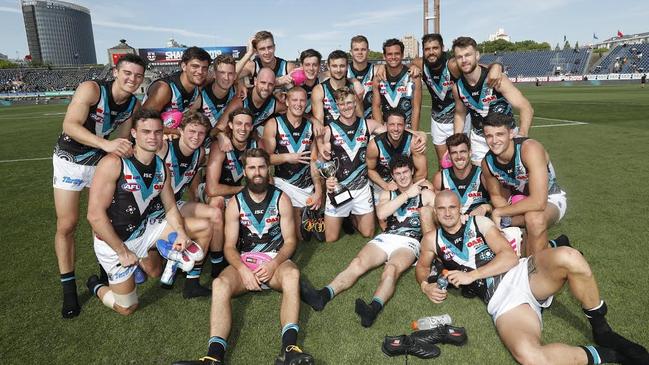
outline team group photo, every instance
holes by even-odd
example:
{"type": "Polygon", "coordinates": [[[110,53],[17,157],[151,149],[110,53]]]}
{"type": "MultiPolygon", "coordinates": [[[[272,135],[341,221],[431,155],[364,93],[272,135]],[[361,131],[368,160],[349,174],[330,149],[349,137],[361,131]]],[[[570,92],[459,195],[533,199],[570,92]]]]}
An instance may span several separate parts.
{"type": "MultiPolygon", "coordinates": [[[[617,35],[601,42],[595,32],[589,45],[571,45],[563,33],[564,48],[539,41],[512,40],[502,29],[488,37],[457,16],[470,13],[470,7],[438,1],[409,1],[400,8],[381,1],[354,17],[339,9],[329,32],[301,29],[296,53],[276,20],[241,21],[231,47],[202,47],[200,30],[135,26],[96,19],[95,11],[112,13],[106,6],[35,0],[0,7],[0,12],[25,30],[29,53],[23,60],[0,61],[0,120],[4,125],[1,166],[5,172],[5,228],[7,263],[3,271],[2,363],[211,364],[285,364],[289,365],[394,363],[649,364],[646,259],[646,152],[648,95],[645,87],[649,34],[617,35]],[[188,46],[171,39],[166,48],[133,49],[124,38],[108,51],[108,65],[97,64],[92,27],[125,33],[170,32],[192,41],[188,46]],[[46,33],[78,48],[69,55],[48,47],[46,33]],[[391,20],[411,26],[374,27],[391,20]]],[[[298,14],[319,19],[318,9],[279,0],[265,5],[239,4],[257,20],[264,8],[268,16],[301,24],[298,14]]],[[[570,4],[534,5],[539,13],[575,8],[570,4]]],[[[487,17],[490,29],[521,21],[487,17]]],[[[503,12],[527,12],[518,4],[503,12]]],[[[594,30],[608,25],[590,23],[594,30]]]]}

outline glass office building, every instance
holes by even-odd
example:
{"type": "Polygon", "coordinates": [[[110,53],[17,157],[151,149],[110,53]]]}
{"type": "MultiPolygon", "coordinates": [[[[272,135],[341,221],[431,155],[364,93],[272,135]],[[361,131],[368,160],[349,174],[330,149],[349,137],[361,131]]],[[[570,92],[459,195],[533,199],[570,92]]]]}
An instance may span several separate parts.
{"type": "Polygon", "coordinates": [[[87,8],[74,4],[62,1],[44,0],[22,0],[21,3],[29,50],[32,57],[32,62],[38,62],[56,65],[73,65],[96,64],[96,57],[90,12],[87,8]]]}

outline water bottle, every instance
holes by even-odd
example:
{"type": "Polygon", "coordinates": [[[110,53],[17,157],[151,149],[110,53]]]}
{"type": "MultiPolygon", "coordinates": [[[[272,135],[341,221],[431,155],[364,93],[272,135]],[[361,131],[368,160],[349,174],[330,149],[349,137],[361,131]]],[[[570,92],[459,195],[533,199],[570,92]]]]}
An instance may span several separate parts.
{"type": "Polygon", "coordinates": [[[444,315],[432,316],[424,317],[412,322],[411,324],[411,328],[416,331],[417,330],[426,330],[452,324],[452,317],[448,314],[442,314],[444,315]]]}
{"type": "Polygon", "coordinates": [[[437,284],[440,290],[446,291],[448,286],[448,280],[447,276],[448,274],[448,270],[446,269],[444,269],[437,279],[437,284]]]}
{"type": "Polygon", "coordinates": [[[177,262],[171,260],[167,260],[164,270],[160,278],[160,281],[163,286],[170,287],[173,285],[175,279],[175,275],[177,270],[178,264],[177,262]]]}

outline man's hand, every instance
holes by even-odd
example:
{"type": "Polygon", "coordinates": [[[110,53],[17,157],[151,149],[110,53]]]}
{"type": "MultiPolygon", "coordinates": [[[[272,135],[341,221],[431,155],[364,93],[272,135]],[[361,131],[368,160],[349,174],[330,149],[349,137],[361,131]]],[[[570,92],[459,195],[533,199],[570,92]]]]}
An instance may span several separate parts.
{"type": "Polygon", "coordinates": [[[219,147],[219,148],[222,152],[226,153],[233,150],[233,146],[231,141],[224,133],[220,133],[218,134],[217,135],[217,139],[219,147]]]}
{"type": "Polygon", "coordinates": [[[422,131],[415,131],[413,134],[413,141],[412,150],[417,153],[420,154],[424,154],[426,150],[426,146],[427,138],[426,133],[422,131]]]}
{"type": "Polygon", "coordinates": [[[183,232],[178,232],[178,233],[175,240],[172,244],[174,250],[179,251],[183,251],[191,242],[190,238],[183,232]]]}
{"type": "Polygon", "coordinates": [[[492,88],[498,89],[500,86],[503,77],[507,77],[502,72],[502,71],[501,67],[495,67],[491,66],[489,70],[486,81],[489,87],[492,88]]]}
{"type": "Polygon", "coordinates": [[[300,153],[288,153],[288,158],[287,162],[291,164],[310,164],[311,158],[311,151],[304,151],[300,153]]]}
{"type": "Polygon", "coordinates": [[[421,193],[422,187],[421,189],[421,185],[425,180],[426,179],[421,179],[415,183],[410,186],[405,192],[408,198],[412,198],[415,197],[421,193]]]}
{"type": "Polygon", "coordinates": [[[263,283],[270,281],[274,274],[276,270],[278,265],[275,261],[272,260],[258,267],[253,273],[257,277],[258,282],[263,283]]]}
{"type": "Polygon", "coordinates": [[[254,273],[245,265],[241,265],[239,269],[238,269],[240,277],[245,288],[250,291],[261,291],[260,283],[258,279],[254,273]]]}
{"type": "Polygon", "coordinates": [[[306,204],[309,208],[311,210],[317,210],[322,206],[322,202],[323,198],[322,193],[318,194],[319,193],[314,193],[306,200],[306,204]]]}
{"type": "Polygon", "coordinates": [[[106,140],[101,147],[105,152],[110,153],[114,153],[120,157],[130,157],[133,152],[132,143],[128,140],[124,138],[117,138],[113,140],[106,140]]]}
{"type": "Polygon", "coordinates": [[[496,227],[500,229],[501,225],[501,221],[502,217],[498,208],[496,208],[492,210],[491,214],[491,218],[494,223],[495,223],[496,227]]]}
{"type": "Polygon", "coordinates": [[[438,304],[442,302],[446,299],[447,295],[447,291],[439,289],[436,283],[428,283],[423,280],[420,286],[423,293],[434,303],[438,304]]]}
{"type": "Polygon", "coordinates": [[[458,287],[461,285],[467,285],[472,283],[477,279],[474,277],[475,271],[468,272],[455,270],[451,270],[453,271],[449,271],[447,276],[449,283],[455,285],[453,286],[458,287]]]}
{"type": "Polygon", "coordinates": [[[409,67],[408,72],[411,78],[416,78],[420,77],[421,73],[421,69],[417,66],[413,64],[412,63],[409,67]]]}
{"type": "Polygon", "coordinates": [[[328,192],[331,193],[334,191],[338,183],[338,181],[336,177],[328,177],[326,181],[326,187],[328,192]]]}
{"type": "Polygon", "coordinates": [[[395,181],[389,181],[391,182],[387,183],[388,187],[387,188],[388,191],[394,191],[398,189],[398,186],[395,181]]]}
{"type": "Polygon", "coordinates": [[[131,251],[127,248],[125,247],[124,251],[118,254],[118,258],[121,266],[123,267],[127,267],[135,265],[138,263],[138,257],[131,251]]]}

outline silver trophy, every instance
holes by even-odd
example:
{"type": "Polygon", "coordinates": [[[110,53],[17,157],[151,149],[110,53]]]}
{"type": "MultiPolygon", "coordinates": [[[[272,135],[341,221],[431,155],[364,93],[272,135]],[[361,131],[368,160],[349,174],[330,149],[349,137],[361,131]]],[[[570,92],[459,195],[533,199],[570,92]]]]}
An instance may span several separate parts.
{"type": "MultiPolygon", "coordinates": [[[[338,207],[345,204],[353,199],[350,191],[345,187],[338,182],[332,193],[328,193],[331,203],[334,207],[338,207]]],[[[321,175],[326,179],[330,177],[335,177],[337,171],[339,167],[338,159],[334,159],[329,161],[316,161],[316,166],[321,175]]]]}

